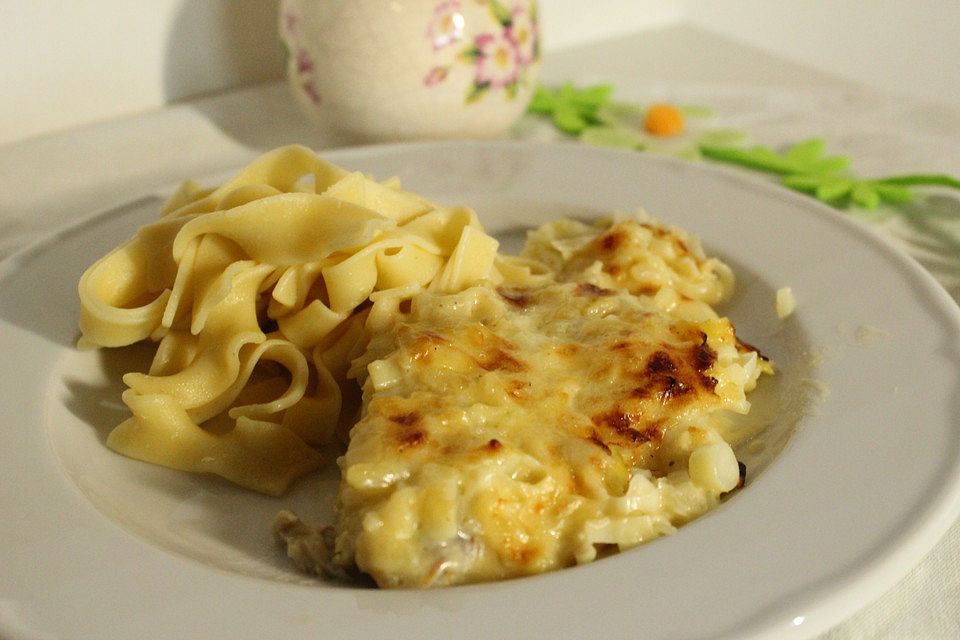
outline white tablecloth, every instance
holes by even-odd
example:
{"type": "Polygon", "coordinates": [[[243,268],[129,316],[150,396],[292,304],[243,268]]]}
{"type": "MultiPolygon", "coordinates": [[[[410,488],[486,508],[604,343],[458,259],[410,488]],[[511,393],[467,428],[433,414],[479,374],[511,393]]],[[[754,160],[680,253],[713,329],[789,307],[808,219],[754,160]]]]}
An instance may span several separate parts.
{"type": "MultiPolygon", "coordinates": [[[[0,259],[79,217],[135,199],[158,188],[183,179],[234,167],[277,145],[296,141],[318,148],[328,147],[332,138],[313,129],[300,115],[283,85],[271,84],[0,147],[0,259]]],[[[788,144],[812,136],[824,136],[831,151],[851,156],[855,173],[865,177],[933,170],[960,176],[960,112],[852,88],[820,87],[789,88],[770,82],[761,86],[713,82],[679,83],[641,77],[613,68],[607,76],[593,66],[590,74],[568,63],[547,79],[570,79],[582,84],[613,80],[619,97],[648,103],[660,99],[706,106],[717,111],[717,123],[746,130],[758,141],[773,145],[788,144]]],[[[876,602],[822,636],[829,639],[960,639],[960,523],[954,525],[926,559],[876,602]]],[[[960,300],[960,193],[944,193],[927,201],[926,210],[910,208],[915,215],[873,215],[870,223],[928,267],[954,298],[960,300]]],[[[539,137],[554,135],[549,130],[529,121],[520,135],[539,137]]]]}

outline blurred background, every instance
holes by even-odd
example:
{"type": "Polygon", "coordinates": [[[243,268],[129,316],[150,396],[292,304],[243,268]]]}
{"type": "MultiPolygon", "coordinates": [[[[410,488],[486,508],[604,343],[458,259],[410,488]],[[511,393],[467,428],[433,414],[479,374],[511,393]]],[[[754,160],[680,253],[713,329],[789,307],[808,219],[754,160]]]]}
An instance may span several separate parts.
{"type": "MultiPolygon", "coordinates": [[[[0,101],[0,144],[87,123],[123,116],[191,98],[281,79],[284,55],[277,35],[278,0],[152,0],[146,3],[115,0],[0,2],[0,61],[3,97],[0,101]]],[[[720,41],[735,45],[727,51],[732,57],[746,50],[796,63],[807,69],[888,92],[906,94],[926,102],[960,107],[960,4],[955,0],[932,0],[914,4],[899,0],[808,0],[802,3],[755,0],[541,0],[539,9],[546,76],[549,80],[551,54],[620,38],[651,41],[651,47],[608,62],[613,66],[630,65],[636,80],[664,80],[662,69],[673,70],[677,64],[700,67],[695,80],[738,80],[722,76],[725,60],[712,54],[720,41]],[[678,41],[692,56],[676,60],[678,41]]],[[[755,76],[741,75],[741,82],[770,81],[754,67],[755,76]]],[[[803,77],[780,77],[780,83],[803,81],[803,77]]]]}

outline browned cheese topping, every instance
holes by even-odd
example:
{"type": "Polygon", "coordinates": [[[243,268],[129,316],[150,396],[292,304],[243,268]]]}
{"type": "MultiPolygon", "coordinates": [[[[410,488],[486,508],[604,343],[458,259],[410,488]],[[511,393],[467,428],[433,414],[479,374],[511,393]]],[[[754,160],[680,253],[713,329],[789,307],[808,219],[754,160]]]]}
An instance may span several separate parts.
{"type": "Polygon", "coordinates": [[[769,365],[735,336],[732,325],[708,305],[726,295],[727,270],[690,249],[690,239],[653,223],[632,221],[604,227],[571,226],[541,229],[527,250],[560,276],[536,282],[473,287],[457,294],[419,294],[391,330],[375,335],[356,366],[364,385],[363,415],[350,434],[350,446],[340,462],[343,473],[332,565],[360,569],[382,586],[427,586],[482,581],[542,572],[590,560],[610,548],[626,548],[657,537],[709,509],[740,481],[740,468],[724,436],[724,416],[748,411],[746,394],[769,365]]]}

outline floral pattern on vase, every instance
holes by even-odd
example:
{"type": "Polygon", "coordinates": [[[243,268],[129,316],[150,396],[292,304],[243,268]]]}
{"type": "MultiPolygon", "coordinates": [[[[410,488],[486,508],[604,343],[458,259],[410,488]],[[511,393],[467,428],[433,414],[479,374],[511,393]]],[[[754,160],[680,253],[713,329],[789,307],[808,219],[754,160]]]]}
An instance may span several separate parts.
{"type": "Polygon", "coordinates": [[[284,52],[288,60],[286,64],[291,81],[298,82],[301,90],[314,105],[320,105],[322,101],[314,75],[317,66],[310,52],[304,48],[298,48],[291,50],[287,43],[295,41],[299,25],[299,16],[289,12],[282,14],[281,27],[284,45],[284,52]]]}
{"type": "Polygon", "coordinates": [[[352,0],[343,3],[326,0],[279,0],[277,29],[286,53],[285,67],[288,83],[300,108],[335,141],[342,144],[363,142],[449,138],[489,138],[503,135],[523,114],[535,87],[540,66],[536,0],[406,0],[391,3],[383,0],[352,0]]]}
{"type": "MultiPolygon", "coordinates": [[[[473,70],[473,78],[464,98],[465,103],[470,104],[491,93],[500,93],[511,100],[516,97],[519,86],[527,84],[526,69],[539,61],[539,43],[535,2],[516,3],[509,8],[498,0],[473,0],[473,2],[486,8],[490,28],[480,32],[464,47],[457,50],[451,60],[433,66],[422,79],[426,86],[437,86],[445,81],[454,65],[470,65],[473,70]]],[[[463,12],[463,4],[458,0],[446,0],[435,7],[433,16],[426,30],[428,42],[438,54],[456,46],[463,38],[466,19],[463,12]]]]}
{"type": "Polygon", "coordinates": [[[462,5],[458,0],[448,0],[436,6],[431,20],[427,29],[427,37],[435,52],[462,39],[464,35],[465,17],[461,11],[462,5]]]}

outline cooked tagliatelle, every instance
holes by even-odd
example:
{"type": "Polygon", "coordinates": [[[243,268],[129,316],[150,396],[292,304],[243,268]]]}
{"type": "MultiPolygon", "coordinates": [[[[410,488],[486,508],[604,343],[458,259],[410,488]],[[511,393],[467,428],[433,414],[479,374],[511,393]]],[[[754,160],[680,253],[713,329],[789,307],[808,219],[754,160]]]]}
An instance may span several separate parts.
{"type": "Polygon", "coordinates": [[[180,470],[213,473],[251,489],[276,496],[324,462],[323,447],[345,441],[336,523],[327,529],[305,524],[289,511],[278,515],[274,532],[299,567],[340,577],[361,571],[383,586],[427,586],[487,580],[534,573],[591,560],[608,548],[627,548],[662,534],[706,511],[743,480],[734,452],[730,416],[750,410],[746,394],[771,367],[711,306],[730,295],[734,278],[727,265],[706,256],[695,239],[644,214],[585,223],[562,219],[532,231],[520,256],[504,256],[470,209],[445,207],[403,190],[396,179],[380,182],[329,164],[304,147],[294,146],[271,151],[215,190],[187,182],[164,207],[158,220],[90,267],[80,281],[82,347],[117,347],[148,339],[157,345],[148,373],[128,372],[123,400],[133,415],[113,429],[106,443],[121,454],[180,470]]]}

